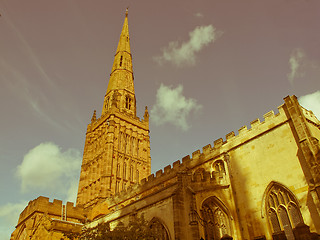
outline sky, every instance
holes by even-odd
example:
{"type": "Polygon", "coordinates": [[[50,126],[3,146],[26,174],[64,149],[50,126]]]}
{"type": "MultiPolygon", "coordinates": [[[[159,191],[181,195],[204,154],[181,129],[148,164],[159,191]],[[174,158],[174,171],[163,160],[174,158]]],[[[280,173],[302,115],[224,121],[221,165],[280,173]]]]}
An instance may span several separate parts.
{"type": "Polygon", "coordinates": [[[125,9],[129,7],[129,27],[138,115],[142,119],[145,106],[149,108],[150,122],[152,173],[207,145],[233,131],[237,134],[238,129],[258,118],[263,122],[263,115],[271,110],[277,112],[277,107],[283,104],[283,98],[289,95],[296,95],[303,106],[313,111],[320,120],[320,0],[188,0],[180,1],[164,0],[160,1],[138,0],[134,1],[80,0],[51,1],[47,0],[0,0],[0,163],[0,239],[8,239],[18,220],[19,214],[30,201],[41,195],[66,201],[75,201],[87,125],[90,121],[94,110],[100,115],[113,61],[125,15],[125,9]]]}

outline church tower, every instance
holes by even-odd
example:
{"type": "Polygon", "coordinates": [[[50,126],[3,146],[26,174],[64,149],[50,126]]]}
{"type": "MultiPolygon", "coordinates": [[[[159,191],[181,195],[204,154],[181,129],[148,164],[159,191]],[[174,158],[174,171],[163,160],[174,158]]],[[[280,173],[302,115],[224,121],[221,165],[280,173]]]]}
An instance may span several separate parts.
{"type": "Polygon", "coordinates": [[[145,110],[144,118],[140,120],[136,115],[136,101],[134,89],[134,82],[128,23],[128,10],[126,10],[126,14],[116,53],[114,57],[114,61],[104,101],[102,112],[100,118],[98,118],[95,110],[90,124],[88,124],[82,163],[77,199],[77,205],[86,208],[93,206],[99,201],[111,196],[150,175],[151,171],[150,145],[149,130],[149,116],[147,106],[145,110]]]}

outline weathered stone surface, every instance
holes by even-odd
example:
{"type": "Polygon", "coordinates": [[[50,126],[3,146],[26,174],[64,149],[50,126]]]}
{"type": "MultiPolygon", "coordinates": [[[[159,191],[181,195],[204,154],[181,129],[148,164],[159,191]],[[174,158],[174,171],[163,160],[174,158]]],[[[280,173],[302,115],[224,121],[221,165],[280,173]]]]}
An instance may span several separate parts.
{"type": "Polygon", "coordinates": [[[205,239],[316,239],[320,230],[320,168],[320,144],[320,123],[313,113],[301,107],[295,96],[287,96],[275,115],[272,110],[265,114],[262,123],[259,118],[251,122],[251,128],[241,127],[237,136],[233,131],[226,135],[226,142],[221,138],[213,142],[213,147],[209,144],[189,155],[151,175],[151,167],[149,127],[149,116],[147,108],[142,121],[136,115],[136,107],[132,75],[132,66],[126,18],[119,43],[101,116],[97,118],[95,112],[87,129],[76,208],[71,202],[64,205],[58,199],[50,203],[48,198],[40,197],[30,202],[20,216],[16,229],[10,239],[60,239],[63,231],[79,231],[83,223],[89,228],[101,222],[109,222],[112,229],[120,223],[129,224],[131,216],[141,215],[162,233],[162,239],[178,239],[182,240],[205,239]]]}

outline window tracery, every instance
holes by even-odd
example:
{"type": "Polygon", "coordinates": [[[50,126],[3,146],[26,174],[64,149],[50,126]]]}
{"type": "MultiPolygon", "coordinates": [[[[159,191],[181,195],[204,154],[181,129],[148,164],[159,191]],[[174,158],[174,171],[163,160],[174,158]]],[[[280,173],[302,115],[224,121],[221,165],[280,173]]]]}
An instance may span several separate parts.
{"type": "Polygon", "coordinates": [[[213,167],[213,171],[216,172],[221,173],[225,173],[225,171],[224,162],[222,160],[218,160],[214,162],[213,167]]]}
{"type": "Polygon", "coordinates": [[[153,239],[158,240],[169,240],[169,236],[167,231],[163,224],[157,219],[155,218],[151,221],[150,226],[150,228],[155,236],[153,239]]]}
{"type": "Polygon", "coordinates": [[[212,166],[213,171],[212,172],[212,176],[219,181],[223,180],[226,174],[225,166],[223,161],[222,160],[218,160],[214,162],[212,166]]]}
{"type": "Polygon", "coordinates": [[[297,203],[293,194],[289,191],[283,187],[278,184],[274,184],[269,191],[266,198],[266,205],[268,217],[270,224],[272,228],[272,232],[276,233],[284,230],[287,240],[294,239],[293,230],[298,224],[303,222],[303,220],[297,203]]]}
{"type": "Polygon", "coordinates": [[[226,234],[231,235],[230,230],[229,218],[227,214],[220,205],[215,198],[211,198],[204,202],[203,207],[201,212],[206,224],[204,225],[205,239],[212,240],[216,240],[220,239],[226,234]]]}

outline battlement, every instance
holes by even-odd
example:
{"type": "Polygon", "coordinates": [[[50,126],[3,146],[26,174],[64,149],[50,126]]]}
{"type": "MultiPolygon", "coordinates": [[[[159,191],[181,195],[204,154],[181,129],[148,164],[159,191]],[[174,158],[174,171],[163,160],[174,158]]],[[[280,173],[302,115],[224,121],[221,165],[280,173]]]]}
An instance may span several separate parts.
{"type": "MultiPolygon", "coordinates": [[[[182,169],[185,163],[181,163],[178,159],[172,166],[170,165],[167,166],[162,170],[157,171],[155,174],[152,174],[147,178],[142,179],[142,181],[133,185],[113,196],[107,199],[106,204],[109,208],[110,212],[108,213],[112,213],[115,211],[126,208],[125,212],[130,210],[130,205],[137,202],[142,201],[147,197],[153,196],[159,192],[164,192],[160,194],[163,198],[172,196],[172,195],[176,190],[179,184],[181,184],[181,179],[188,179],[194,188],[194,189],[198,190],[203,188],[209,184],[212,187],[220,188],[224,188],[230,184],[225,172],[223,173],[218,172],[202,171],[196,171],[192,174],[184,169],[182,169]],[[179,176],[184,176],[182,178],[179,176]]],[[[189,156],[185,158],[185,162],[191,160],[189,156]]],[[[133,205],[138,207],[139,205],[133,205]]]]}
{"type": "MultiPolygon", "coordinates": [[[[288,121],[288,118],[284,110],[285,104],[278,107],[278,113],[276,113],[272,110],[264,114],[262,121],[258,118],[250,122],[249,129],[247,126],[243,126],[239,129],[237,134],[233,131],[225,135],[225,139],[221,138],[214,140],[212,145],[208,144],[202,148],[202,151],[199,149],[193,152],[191,158],[189,154],[180,160],[175,161],[172,165],[167,166],[150,175],[146,178],[142,179],[141,182],[133,185],[114,196],[114,203],[119,202],[126,197],[130,196],[132,201],[139,199],[139,194],[147,189],[152,188],[156,191],[156,186],[159,185],[166,186],[169,182],[173,183],[173,178],[176,177],[178,172],[182,172],[191,171],[207,161],[216,157],[221,158],[223,154],[234,148],[251,140],[273,129],[282,125],[288,121]]],[[[192,176],[192,182],[200,182],[207,181],[216,183],[217,185],[226,184],[224,176],[216,176],[221,173],[209,173],[205,174],[192,176]]],[[[303,109],[304,113],[310,121],[318,123],[319,122],[311,111],[303,109]]]]}
{"type": "Polygon", "coordinates": [[[44,213],[54,218],[67,220],[70,219],[79,219],[77,220],[84,219],[83,212],[84,214],[84,212],[83,208],[73,206],[75,204],[71,202],[67,202],[65,206],[61,200],[54,199],[52,203],[51,201],[50,203],[49,198],[41,196],[37,197],[39,198],[29,201],[29,202],[25,209],[21,213],[19,218],[18,225],[23,221],[32,215],[37,212],[40,213],[44,213]]]}
{"type": "Polygon", "coordinates": [[[213,141],[213,145],[209,144],[202,148],[202,152],[198,149],[192,153],[192,159],[189,155],[183,158],[183,163],[187,162],[191,160],[195,160],[199,159],[202,154],[207,155],[220,149],[226,144],[233,142],[238,142],[238,145],[241,141],[243,142],[255,137],[266,131],[270,130],[276,126],[281,124],[287,120],[287,118],[283,108],[284,104],[278,107],[278,112],[276,115],[273,110],[272,110],[263,115],[264,120],[262,121],[258,118],[250,122],[250,129],[245,125],[238,129],[238,135],[233,131],[225,135],[225,140],[222,138],[213,141]]]}
{"type": "Polygon", "coordinates": [[[311,121],[313,123],[318,126],[320,125],[320,122],[311,110],[308,110],[302,107],[301,108],[303,113],[307,120],[311,121]]]}
{"type": "Polygon", "coordinates": [[[202,148],[202,153],[199,149],[193,152],[191,157],[188,155],[170,165],[167,166],[163,169],[158,170],[155,174],[152,174],[146,178],[142,179],[140,183],[133,186],[118,194],[120,195],[127,192],[132,189],[136,189],[136,187],[156,181],[160,181],[165,179],[169,175],[174,172],[182,171],[186,169],[191,166],[195,166],[205,160],[205,156],[206,156],[213,152],[217,152],[217,154],[220,154],[220,149],[226,145],[234,142],[234,145],[237,145],[252,138],[281,124],[288,120],[283,108],[284,104],[278,107],[278,112],[276,115],[273,110],[272,110],[263,115],[264,120],[262,121],[258,118],[250,122],[250,129],[246,126],[241,127],[238,131],[238,135],[233,131],[225,135],[225,141],[222,137],[218,139],[213,142],[213,145],[209,144],[202,148]]]}

